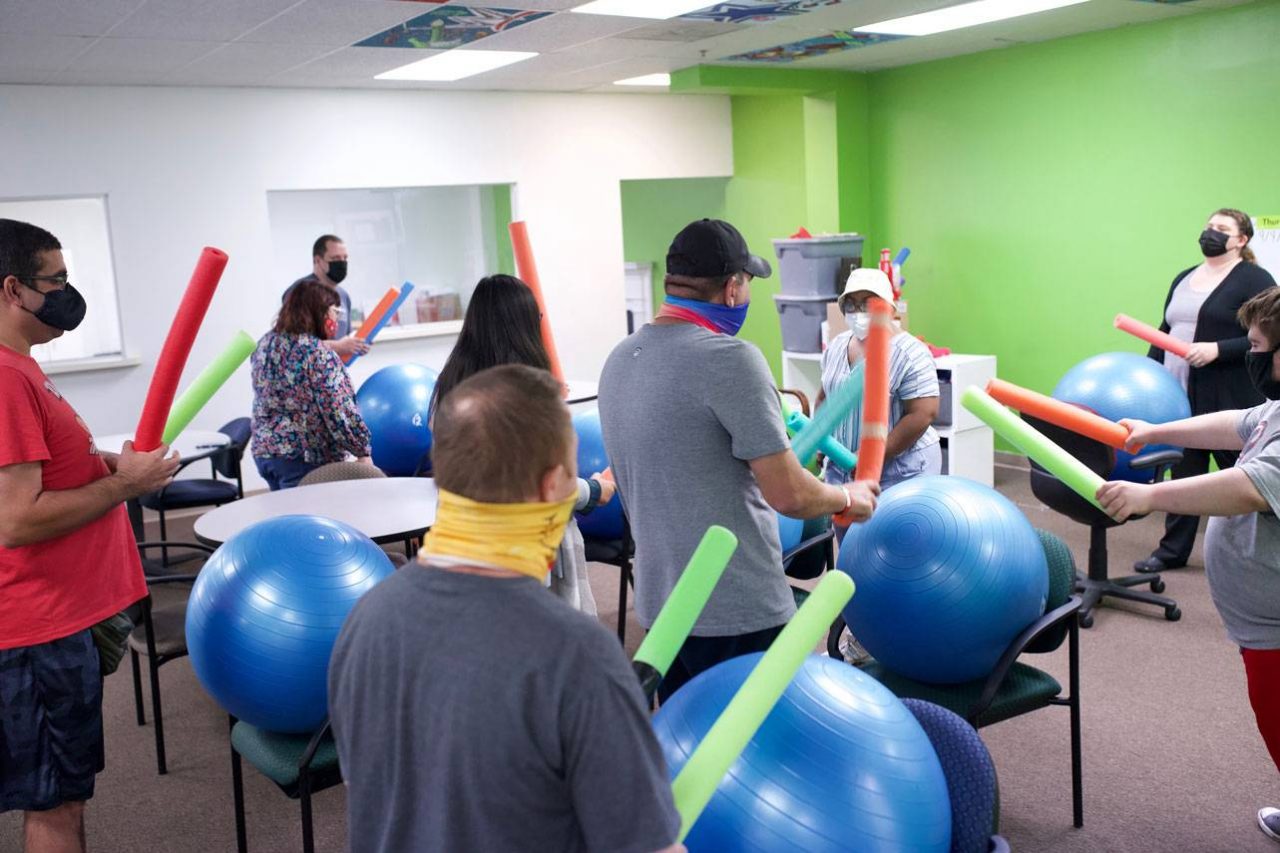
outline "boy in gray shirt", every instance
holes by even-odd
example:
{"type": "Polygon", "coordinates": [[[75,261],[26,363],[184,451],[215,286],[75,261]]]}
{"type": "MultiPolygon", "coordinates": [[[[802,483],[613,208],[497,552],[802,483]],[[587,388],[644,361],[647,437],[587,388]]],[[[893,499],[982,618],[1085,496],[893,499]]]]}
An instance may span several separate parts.
{"type": "Polygon", "coordinates": [[[664,761],[652,730],[641,687],[615,637],[597,621],[574,610],[542,587],[576,499],[574,435],[559,384],[546,372],[521,365],[484,370],[458,385],[440,405],[434,420],[433,464],[440,495],[436,523],[427,535],[418,563],[407,566],[364,596],[344,624],[329,666],[329,702],[334,735],[348,792],[350,849],[360,851],[538,851],[643,853],[684,850],[673,842],[680,826],[664,761]]]}
{"type": "Polygon", "coordinates": [[[878,484],[825,485],[802,468],[789,448],[773,378],[759,349],[735,337],[746,316],[752,278],[771,275],[769,264],[751,253],[740,233],[727,222],[706,219],[690,224],[676,236],[667,255],[666,301],[654,322],[622,341],[608,358],[600,380],[599,407],[605,445],[636,543],[635,581],[637,617],[648,628],[678,580],[687,559],[710,524],[724,525],[738,537],[739,547],[657,692],[662,701],[689,679],[717,663],[739,655],[765,650],[796,609],[783,571],[776,513],[804,519],[844,513],[843,524],[867,519],[874,507],[878,484]]]}
{"type": "MultiPolygon", "coordinates": [[[[1139,421],[1122,421],[1130,430],[1128,448],[1157,444],[1241,451],[1235,467],[1205,475],[1147,485],[1116,481],[1105,483],[1096,495],[1106,510],[1118,520],[1155,511],[1210,516],[1205,541],[1205,566],[1212,596],[1231,640],[1240,647],[1246,672],[1249,696],[1260,733],[1280,770],[1280,519],[1280,327],[1280,288],[1271,288],[1242,305],[1238,316],[1252,347],[1245,360],[1254,386],[1269,401],[1249,410],[1225,411],[1155,426],[1139,421]]],[[[1272,839],[1280,842],[1280,809],[1266,807],[1257,812],[1258,826],[1272,839]]]]}

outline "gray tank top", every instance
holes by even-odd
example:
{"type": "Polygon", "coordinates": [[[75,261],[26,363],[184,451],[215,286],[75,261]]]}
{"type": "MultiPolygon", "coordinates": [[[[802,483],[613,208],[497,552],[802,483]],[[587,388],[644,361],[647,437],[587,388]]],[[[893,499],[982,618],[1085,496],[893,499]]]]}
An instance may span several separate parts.
{"type": "MultiPolygon", "coordinates": [[[[1177,284],[1165,314],[1165,320],[1169,325],[1171,335],[1179,340],[1193,342],[1199,313],[1204,303],[1213,290],[1198,292],[1191,289],[1189,283],[1194,271],[1184,276],[1177,284]]],[[[1174,378],[1178,380],[1184,391],[1187,389],[1190,366],[1185,359],[1165,351],[1164,358],[1164,365],[1174,378]]]]}

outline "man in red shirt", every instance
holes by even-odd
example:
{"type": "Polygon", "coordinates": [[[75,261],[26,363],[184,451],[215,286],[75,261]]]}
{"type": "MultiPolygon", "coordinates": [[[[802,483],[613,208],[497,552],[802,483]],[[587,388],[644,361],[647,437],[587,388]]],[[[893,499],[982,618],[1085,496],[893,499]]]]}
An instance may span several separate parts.
{"type": "Polygon", "coordinates": [[[30,349],[77,327],[85,315],[85,301],[69,282],[60,244],[51,233],[26,223],[0,218],[0,812],[23,809],[26,853],[84,851],[83,810],[103,766],[102,683],[98,653],[89,629],[144,597],[147,591],[124,502],[168,484],[179,463],[166,447],[140,454],[127,445],[120,455],[97,452],[88,428],[30,356],[30,349]]]}

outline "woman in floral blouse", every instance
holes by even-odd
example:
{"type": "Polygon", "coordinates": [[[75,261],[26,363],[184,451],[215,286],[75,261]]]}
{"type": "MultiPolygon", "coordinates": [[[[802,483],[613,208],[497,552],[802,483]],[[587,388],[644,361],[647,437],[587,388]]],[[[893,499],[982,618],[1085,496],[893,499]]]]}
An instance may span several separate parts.
{"type": "Polygon", "coordinates": [[[327,463],[344,460],[350,454],[371,465],[370,433],[358,410],[351,382],[338,355],[321,344],[337,330],[338,295],[325,284],[308,282],[293,288],[285,299],[273,330],[261,338],[251,361],[254,392],[252,451],[257,467],[272,491],[296,486],[306,473],[327,463]]]}

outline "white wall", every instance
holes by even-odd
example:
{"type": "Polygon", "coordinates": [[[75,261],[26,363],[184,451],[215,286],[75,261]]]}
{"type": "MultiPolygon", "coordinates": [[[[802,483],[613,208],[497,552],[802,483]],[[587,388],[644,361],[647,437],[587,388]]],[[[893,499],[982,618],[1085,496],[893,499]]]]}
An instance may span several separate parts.
{"type": "MultiPolygon", "coordinates": [[[[724,176],[733,173],[729,99],[704,96],[603,95],[220,89],[0,86],[0,114],[6,128],[0,147],[0,198],[105,194],[107,198],[126,354],[143,359],[140,368],[58,376],[59,386],[98,434],[132,430],[169,324],[202,245],[218,246],[230,255],[229,264],[184,376],[183,385],[242,327],[256,337],[270,324],[286,281],[278,280],[265,199],[269,190],[513,183],[513,214],[528,223],[559,351],[569,377],[594,379],[610,349],[625,332],[620,180],[724,176]]],[[[382,365],[411,360],[439,368],[449,351],[452,338],[386,342],[352,368],[356,385],[382,365]]],[[[194,424],[211,428],[250,411],[252,395],[246,366],[194,424]]],[[[303,246],[299,268],[305,273],[308,248],[303,246]]]]}

